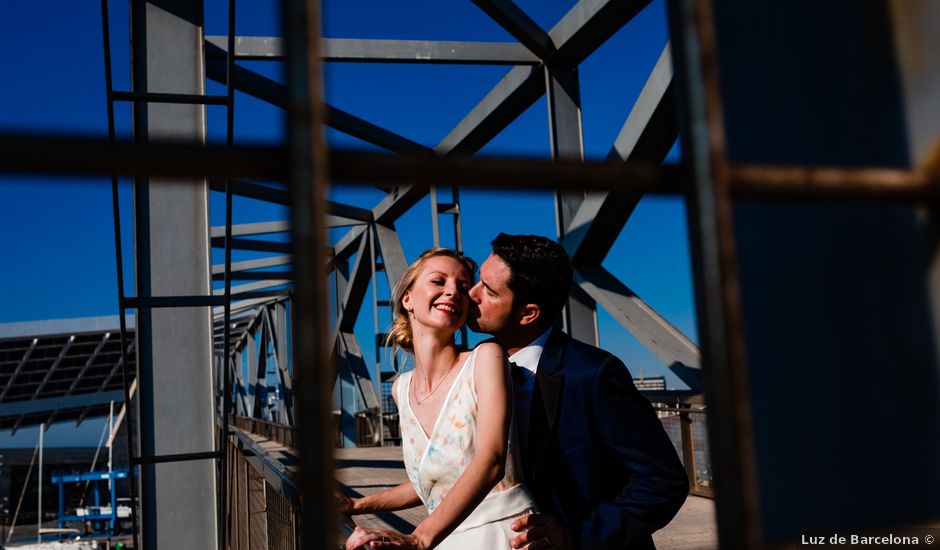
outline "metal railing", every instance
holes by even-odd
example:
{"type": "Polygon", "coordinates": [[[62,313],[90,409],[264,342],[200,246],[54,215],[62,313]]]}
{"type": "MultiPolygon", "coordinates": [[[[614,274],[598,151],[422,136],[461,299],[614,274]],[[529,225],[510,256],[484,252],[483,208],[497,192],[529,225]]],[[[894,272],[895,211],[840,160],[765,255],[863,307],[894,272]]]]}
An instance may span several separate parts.
{"type": "Polygon", "coordinates": [[[270,440],[292,449],[298,449],[298,443],[296,429],[292,427],[260,419],[242,416],[232,416],[234,425],[244,432],[249,432],[256,435],[262,436],[270,440]]]}
{"type": "Polygon", "coordinates": [[[293,474],[276,455],[258,443],[247,433],[246,426],[258,427],[267,432],[256,434],[283,444],[274,437],[282,437],[288,433],[293,437],[292,428],[246,417],[234,417],[235,423],[230,428],[225,451],[230,465],[225,482],[227,486],[225,509],[226,548],[233,550],[252,550],[259,549],[296,550],[302,548],[302,503],[300,487],[293,474]]]}
{"type": "Polygon", "coordinates": [[[707,429],[707,411],[705,405],[681,404],[670,404],[654,401],[653,406],[665,430],[682,461],[688,475],[690,484],[690,494],[711,498],[714,497],[712,486],[712,472],[709,451],[709,443],[707,429]]]}
{"type": "MultiPolygon", "coordinates": [[[[276,549],[295,550],[302,547],[302,501],[295,471],[282,455],[296,453],[298,432],[295,428],[255,418],[234,415],[225,448],[226,457],[231,467],[227,473],[227,499],[225,506],[227,548],[232,550],[253,549],[276,549]],[[270,443],[278,444],[287,450],[272,447],[270,443]]],[[[653,407],[682,461],[690,480],[690,494],[713,498],[712,477],[706,424],[707,411],[704,405],[669,401],[653,398],[653,407]]],[[[342,547],[342,541],[352,533],[346,525],[338,525],[336,547],[342,547]]],[[[374,430],[363,421],[361,436],[370,440],[374,430]]],[[[334,428],[340,433],[338,422],[334,428]]]]}

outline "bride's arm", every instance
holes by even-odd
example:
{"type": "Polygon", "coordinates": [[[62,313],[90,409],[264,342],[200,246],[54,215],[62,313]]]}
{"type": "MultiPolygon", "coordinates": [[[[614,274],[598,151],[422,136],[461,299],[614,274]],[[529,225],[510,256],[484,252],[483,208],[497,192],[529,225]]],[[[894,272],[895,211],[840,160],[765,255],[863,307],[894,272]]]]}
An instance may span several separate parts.
{"type": "Polygon", "coordinates": [[[413,533],[420,548],[432,548],[438,544],[462,522],[504,476],[507,448],[511,401],[510,379],[505,356],[501,347],[494,343],[483,343],[478,350],[474,370],[475,386],[478,398],[478,410],[476,430],[474,437],[474,455],[470,463],[445,498],[429,517],[418,525],[413,533]]]}
{"type": "MultiPolygon", "coordinates": [[[[394,511],[411,508],[420,505],[421,501],[410,481],[406,481],[394,488],[371,495],[359,498],[351,498],[340,494],[336,495],[340,512],[351,515],[368,514],[386,511],[394,511]]],[[[398,379],[396,378],[392,386],[391,395],[398,406],[397,398],[398,379]]]]}
{"type": "Polygon", "coordinates": [[[420,505],[421,501],[409,480],[393,488],[360,498],[348,498],[348,502],[340,502],[340,512],[352,515],[369,514],[386,511],[394,511],[411,508],[420,505]]]}

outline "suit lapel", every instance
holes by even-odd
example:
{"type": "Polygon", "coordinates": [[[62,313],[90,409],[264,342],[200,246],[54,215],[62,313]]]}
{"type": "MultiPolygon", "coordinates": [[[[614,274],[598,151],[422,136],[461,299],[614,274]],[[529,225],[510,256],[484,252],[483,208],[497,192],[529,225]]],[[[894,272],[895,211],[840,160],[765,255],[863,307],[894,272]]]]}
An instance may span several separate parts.
{"type": "Polygon", "coordinates": [[[536,375],[536,390],[538,398],[533,399],[533,409],[530,416],[529,440],[526,451],[532,451],[529,461],[532,465],[533,472],[539,463],[539,459],[545,456],[556,429],[564,378],[561,368],[563,359],[563,347],[566,335],[555,328],[547,341],[540,358],[536,375]]]}

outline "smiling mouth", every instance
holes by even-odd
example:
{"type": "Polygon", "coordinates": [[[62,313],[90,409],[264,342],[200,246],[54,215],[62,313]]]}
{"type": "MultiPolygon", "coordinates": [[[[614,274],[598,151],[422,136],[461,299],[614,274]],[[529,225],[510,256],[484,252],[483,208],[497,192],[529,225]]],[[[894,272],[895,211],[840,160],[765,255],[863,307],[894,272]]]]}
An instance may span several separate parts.
{"type": "Polygon", "coordinates": [[[448,304],[436,304],[434,307],[436,310],[445,312],[451,314],[455,314],[459,313],[459,309],[455,306],[448,304]]]}

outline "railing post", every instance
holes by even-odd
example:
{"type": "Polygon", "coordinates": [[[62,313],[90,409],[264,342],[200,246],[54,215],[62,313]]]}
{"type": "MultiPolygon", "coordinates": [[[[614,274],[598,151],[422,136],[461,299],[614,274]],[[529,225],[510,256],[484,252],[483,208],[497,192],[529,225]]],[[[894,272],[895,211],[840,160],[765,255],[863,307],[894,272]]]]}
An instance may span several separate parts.
{"type": "Polygon", "coordinates": [[[692,428],[691,408],[691,404],[679,404],[679,409],[686,409],[679,413],[683,463],[689,479],[690,485],[690,491],[695,491],[698,487],[694,450],[694,444],[692,428]]]}

